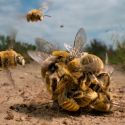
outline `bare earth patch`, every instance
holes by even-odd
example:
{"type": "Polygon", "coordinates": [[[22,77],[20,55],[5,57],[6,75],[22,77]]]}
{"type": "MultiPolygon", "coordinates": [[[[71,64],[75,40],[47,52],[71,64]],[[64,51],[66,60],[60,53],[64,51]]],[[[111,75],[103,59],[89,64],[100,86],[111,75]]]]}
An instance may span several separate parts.
{"type": "Polygon", "coordinates": [[[0,125],[125,125],[125,110],[122,106],[124,101],[125,104],[125,73],[122,72],[117,70],[113,73],[111,86],[111,90],[113,94],[113,97],[116,102],[121,104],[122,105],[118,108],[119,107],[113,107],[114,111],[110,113],[104,114],[93,111],[88,111],[87,109],[78,111],[79,112],[73,113],[63,111],[56,107],[52,107],[52,103],[51,96],[47,93],[45,85],[42,82],[40,71],[40,67],[39,65],[35,63],[30,63],[32,64],[29,64],[24,67],[19,66],[10,70],[11,74],[6,70],[0,70],[0,125]]]}

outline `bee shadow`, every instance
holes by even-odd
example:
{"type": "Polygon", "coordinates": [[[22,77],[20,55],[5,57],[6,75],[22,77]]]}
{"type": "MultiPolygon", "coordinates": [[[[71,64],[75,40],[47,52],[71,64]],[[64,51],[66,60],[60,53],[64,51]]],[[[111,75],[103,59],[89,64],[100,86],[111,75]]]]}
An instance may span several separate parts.
{"type": "Polygon", "coordinates": [[[16,104],[12,106],[10,106],[10,109],[15,111],[16,112],[23,113],[34,117],[38,117],[43,119],[46,120],[52,120],[53,118],[66,117],[72,116],[77,117],[81,116],[82,115],[98,116],[101,116],[106,114],[106,115],[111,113],[112,112],[108,113],[102,113],[101,111],[101,113],[94,110],[88,109],[90,108],[81,109],[75,112],[71,112],[60,109],[58,106],[53,106],[52,103],[43,103],[41,104],[16,104]]]}
{"type": "Polygon", "coordinates": [[[85,115],[98,116],[102,116],[111,115],[113,112],[112,111],[106,112],[101,111],[103,112],[99,111],[98,111],[94,109],[88,108],[89,109],[85,108],[87,109],[81,109],[81,115],[85,115]]]}
{"type": "Polygon", "coordinates": [[[10,109],[14,111],[19,113],[23,113],[29,115],[33,117],[37,117],[41,118],[45,120],[49,120],[49,121],[53,119],[54,118],[64,117],[68,116],[68,114],[57,106],[53,106],[52,103],[46,103],[38,104],[34,104],[30,103],[32,104],[15,104],[9,107],[10,109]]]}

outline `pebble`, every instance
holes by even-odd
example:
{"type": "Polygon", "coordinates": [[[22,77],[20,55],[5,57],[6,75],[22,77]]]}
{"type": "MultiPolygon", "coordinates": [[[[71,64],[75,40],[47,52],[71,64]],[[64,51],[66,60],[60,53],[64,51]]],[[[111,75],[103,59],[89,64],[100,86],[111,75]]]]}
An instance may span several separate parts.
{"type": "Polygon", "coordinates": [[[5,118],[6,120],[10,120],[14,119],[14,115],[11,113],[13,112],[7,111],[7,116],[5,118]]]}

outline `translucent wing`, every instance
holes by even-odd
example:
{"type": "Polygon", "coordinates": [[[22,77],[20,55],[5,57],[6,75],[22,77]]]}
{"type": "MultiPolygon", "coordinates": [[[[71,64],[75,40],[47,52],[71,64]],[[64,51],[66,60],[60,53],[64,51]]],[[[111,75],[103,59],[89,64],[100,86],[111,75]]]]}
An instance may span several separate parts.
{"type": "Polygon", "coordinates": [[[67,51],[71,52],[73,48],[73,47],[65,43],[64,42],[64,47],[65,47],[67,51]]]}
{"type": "Polygon", "coordinates": [[[10,29],[8,29],[8,49],[13,49],[14,48],[15,40],[17,35],[17,31],[14,27],[10,27],[10,29]]]}
{"type": "Polygon", "coordinates": [[[71,45],[65,44],[64,45],[65,47],[69,52],[71,56],[72,57],[79,57],[80,56],[83,49],[84,45],[86,42],[87,37],[86,36],[85,30],[82,28],[80,28],[77,33],[75,38],[73,47],[69,46],[71,45]]]}
{"type": "Polygon", "coordinates": [[[77,49],[78,51],[82,51],[83,47],[86,42],[87,38],[85,30],[82,28],[80,28],[77,33],[75,38],[73,48],[77,49]]]}
{"type": "Polygon", "coordinates": [[[28,55],[35,61],[40,64],[42,64],[43,61],[51,55],[48,54],[43,52],[37,51],[28,51],[28,55]]]}
{"type": "Polygon", "coordinates": [[[35,42],[37,47],[37,50],[40,51],[47,53],[51,53],[55,50],[58,50],[58,48],[55,44],[55,46],[47,41],[41,38],[37,38],[35,42]]]}
{"type": "Polygon", "coordinates": [[[114,71],[114,68],[113,67],[109,65],[109,60],[108,53],[106,51],[105,60],[105,67],[104,71],[108,72],[110,75],[111,76],[114,71]]]}
{"type": "Polygon", "coordinates": [[[45,13],[53,3],[51,0],[43,0],[45,1],[40,2],[42,1],[39,2],[40,8],[42,11],[43,9],[45,13]]]}

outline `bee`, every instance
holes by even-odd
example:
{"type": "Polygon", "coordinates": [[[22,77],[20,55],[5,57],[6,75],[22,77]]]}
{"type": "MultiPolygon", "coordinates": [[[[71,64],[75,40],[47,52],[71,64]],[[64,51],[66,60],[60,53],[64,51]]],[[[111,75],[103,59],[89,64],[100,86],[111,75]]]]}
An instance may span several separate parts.
{"type": "Polygon", "coordinates": [[[15,65],[19,64],[24,66],[25,65],[25,61],[23,56],[12,49],[4,51],[2,51],[0,53],[0,67],[5,68],[12,66],[17,66],[15,65]]]}
{"type": "Polygon", "coordinates": [[[84,29],[82,28],[80,28],[76,35],[74,42],[74,44],[72,48],[70,45],[69,45],[65,43],[64,45],[67,50],[70,54],[71,62],[70,60],[68,64],[67,64],[69,68],[69,70],[73,72],[76,71],[85,72],[98,73],[104,69],[104,64],[102,60],[98,57],[96,55],[90,54],[86,52],[82,52],[83,50],[83,48],[86,42],[86,34],[84,29]]]}
{"type": "Polygon", "coordinates": [[[34,9],[30,10],[26,15],[26,18],[28,22],[32,21],[31,22],[43,21],[44,17],[52,17],[48,15],[44,15],[44,13],[42,9],[34,9]]]}
{"type": "Polygon", "coordinates": [[[17,33],[16,29],[12,29],[9,37],[8,38],[8,49],[4,51],[0,51],[0,67],[3,68],[9,68],[11,66],[17,66],[15,65],[19,64],[24,66],[25,64],[25,60],[23,56],[15,51],[14,51],[13,47],[14,49],[15,39],[17,33]]]}

